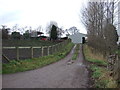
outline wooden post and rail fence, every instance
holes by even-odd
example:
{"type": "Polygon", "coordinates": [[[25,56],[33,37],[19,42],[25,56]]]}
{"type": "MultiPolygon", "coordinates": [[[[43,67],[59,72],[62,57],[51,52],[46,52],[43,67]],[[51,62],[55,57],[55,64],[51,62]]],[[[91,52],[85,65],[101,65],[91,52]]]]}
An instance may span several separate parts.
{"type": "Polygon", "coordinates": [[[47,46],[33,47],[2,47],[2,58],[3,56],[2,61],[6,60],[5,61],[9,62],[11,60],[21,60],[25,59],[38,58],[44,56],[50,55],[55,53],[59,51],[63,48],[64,48],[64,46],[68,44],[70,41],[71,40],[66,40],[62,42],[51,46],[47,46]]]}

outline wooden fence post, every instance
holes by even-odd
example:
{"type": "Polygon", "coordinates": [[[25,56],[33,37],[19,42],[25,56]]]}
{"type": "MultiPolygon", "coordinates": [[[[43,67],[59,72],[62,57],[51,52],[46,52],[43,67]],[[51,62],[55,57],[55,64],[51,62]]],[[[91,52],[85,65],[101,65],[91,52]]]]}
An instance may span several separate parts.
{"type": "Polygon", "coordinates": [[[66,44],[66,39],[64,42],[64,47],[66,44]]]}
{"type": "Polygon", "coordinates": [[[54,52],[54,45],[52,45],[52,55],[54,52]]]}
{"type": "Polygon", "coordinates": [[[56,51],[56,45],[54,47],[55,49],[55,53],[56,51]]]}
{"type": "Polygon", "coordinates": [[[17,56],[16,54],[17,60],[19,60],[19,47],[16,47],[16,52],[17,56]]]}
{"type": "Polygon", "coordinates": [[[58,43],[56,46],[56,51],[57,53],[59,49],[58,48],[58,43]]]}
{"type": "Polygon", "coordinates": [[[64,42],[60,43],[62,44],[62,49],[64,45],[64,42]]]}
{"type": "Polygon", "coordinates": [[[53,54],[53,48],[51,44],[50,48],[51,46],[51,54],[53,54]]]}
{"type": "Polygon", "coordinates": [[[49,47],[50,46],[47,47],[48,51],[48,56],[50,54],[49,47]]]}
{"type": "Polygon", "coordinates": [[[61,49],[61,44],[59,42],[58,47],[58,49],[61,49]]]}
{"type": "Polygon", "coordinates": [[[62,48],[62,41],[60,44],[60,48],[62,48]]]}
{"type": "Polygon", "coordinates": [[[42,56],[44,56],[44,47],[42,47],[42,56]]]}
{"type": "Polygon", "coordinates": [[[52,45],[52,54],[54,54],[54,45],[52,45]]]}
{"type": "Polygon", "coordinates": [[[52,55],[54,52],[54,45],[52,45],[52,55]]]}
{"type": "Polygon", "coordinates": [[[57,45],[54,45],[54,54],[56,51],[56,47],[55,46],[57,45]]]}
{"type": "Polygon", "coordinates": [[[57,44],[57,51],[59,51],[59,44],[57,44]]]}
{"type": "Polygon", "coordinates": [[[31,58],[33,58],[33,47],[31,47],[31,58]]]}

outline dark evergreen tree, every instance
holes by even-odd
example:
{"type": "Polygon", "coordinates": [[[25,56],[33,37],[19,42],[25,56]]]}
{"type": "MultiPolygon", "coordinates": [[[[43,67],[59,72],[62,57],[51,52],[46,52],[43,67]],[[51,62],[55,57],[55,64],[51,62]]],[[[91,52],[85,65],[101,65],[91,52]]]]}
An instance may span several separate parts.
{"type": "Polygon", "coordinates": [[[54,25],[53,24],[50,32],[50,39],[52,40],[56,40],[58,37],[57,27],[54,25]]]}
{"type": "Polygon", "coordinates": [[[13,40],[14,39],[20,39],[21,35],[20,32],[12,32],[11,36],[13,40]]]}
{"type": "Polygon", "coordinates": [[[30,39],[30,34],[28,29],[23,35],[23,38],[26,39],[30,39]]]}

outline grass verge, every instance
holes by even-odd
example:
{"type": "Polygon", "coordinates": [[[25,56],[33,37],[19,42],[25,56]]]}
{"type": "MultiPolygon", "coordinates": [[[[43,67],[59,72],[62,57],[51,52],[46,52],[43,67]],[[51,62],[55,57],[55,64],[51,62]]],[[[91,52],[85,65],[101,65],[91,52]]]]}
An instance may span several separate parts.
{"type": "Polygon", "coordinates": [[[62,49],[61,50],[61,51],[56,53],[52,55],[46,56],[39,58],[28,59],[19,61],[13,60],[9,63],[7,64],[3,64],[2,67],[2,73],[5,74],[19,72],[20,72],[36,69],[42,67],[46,65],[48,65],[52,63],[57,62],[59,60],[60,60],[66,56],[70,51],[73,46],[73,45],[74,44],[70,43],[68,44],[62,49]]]}
{"type": "Polygon", "coordinates": [[[84,52],[86,60],[90,62],[90,63],[97,64],[99,66],[107,66],[107,62],[101,54],[96,54],[98,53],[94,54],[93,55],[91,48],[86,45],[84,45],[84,52]]]}
{"type": "Polygon", "coordinates": [[[106,65],[107,67],[107,62],[103,57],[102,55],[95,53],[97,54],[93,54],[91,48],[86,45],[84,45],[83,52],[84,50],[85,59],[92,64],[90,64],[90,69],[92,72],[91,78],[94,80],[94,88],[116,88],[117,86],[117,82],[112,78],[114,77],[110,76],[110,71],[107,70],[106,65]]]}
{"type": "Polygon", "coordinates": [[[77,44],[73,55],[72,58],[72,60],[76,60],[78,56],[79,52],[80,44],[77,44]]]}

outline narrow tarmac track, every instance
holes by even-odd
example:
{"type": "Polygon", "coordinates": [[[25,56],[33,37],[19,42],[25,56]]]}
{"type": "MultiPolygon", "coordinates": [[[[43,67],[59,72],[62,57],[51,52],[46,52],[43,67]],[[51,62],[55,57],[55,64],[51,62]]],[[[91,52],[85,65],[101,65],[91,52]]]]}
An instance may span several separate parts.
{"type": "Polygon", "coordinates": [[[17,73],[13,74],[7,74],[2,76],[2,84],[3,88],[88,88],[88,72],[85,65],[83,64],[83,60],[82,47],[80,46],[79,54],[78,59],[73,61],[73,63],[69,63],[71,59],[74,52],[75,46],[68,55],[63,59],[55,63],[49,65],[42,68],[41,68],[34,70],[22,72],[17,73]]]}

